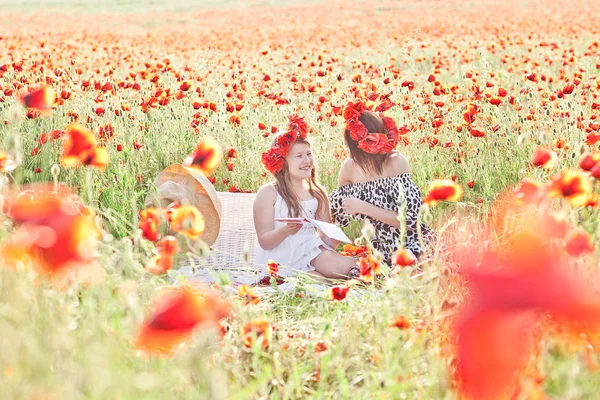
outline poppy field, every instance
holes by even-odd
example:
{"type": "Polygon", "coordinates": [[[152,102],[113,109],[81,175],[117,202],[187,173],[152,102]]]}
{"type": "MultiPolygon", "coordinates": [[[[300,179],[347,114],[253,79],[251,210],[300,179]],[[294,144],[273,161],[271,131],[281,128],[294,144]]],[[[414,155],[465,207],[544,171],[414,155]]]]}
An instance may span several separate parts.
{"type": "Polygon", "coordinates": [[[225,2],[222,6],[186,1],[153,9],[142,0],[125,6],[110,0],[86,7],[16,3],[0,10],[0,397],[8,399],[293,399],[318,398],[405,399],[592,399],[600,389],[599,187],[600,169],[600,6],[594,2],[510,0],[504,2],[422,1],[225,2]],[[357,257],[361,277],[324,288],[303,277],[290,278],[294,291],[277,290],[278,264],[265,265],[264,286],[234,286],[223,272],[211,287],[184,280],[177,269],[208,250],[201,240],[206,226],[201,212],[191,205],[172,204],[163,209],[144,207],[157,173],[175,162],[203,172],[218,192],[253,193],[271,178],[260,161],[276,133],[300,130],[310,139],[320,181],[328,192],[335,188],[340,164],[348,155],[343,139],[345,106],[357,102],[394,120],[398,130],[397,150],[408,159],[412,176],[423,197],[420,219],[435,230],[437,238],[426,258],[416,260],[399,245],[390,265],[383,265],[369,249],[370,227],[353,224],[345,232],[356,242],[337,251],[357,257]]]}

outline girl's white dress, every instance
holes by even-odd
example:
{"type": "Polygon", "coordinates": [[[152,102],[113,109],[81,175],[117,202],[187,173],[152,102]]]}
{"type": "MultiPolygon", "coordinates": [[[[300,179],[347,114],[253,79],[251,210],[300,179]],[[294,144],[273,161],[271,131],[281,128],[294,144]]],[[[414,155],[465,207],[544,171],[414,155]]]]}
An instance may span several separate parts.
{"type": "MultiPolygon", "coordinates": [[[[275,248],[271,250],[265,250],[260,247],[260,244],[257,245],[256,263],[260,265],[266,265],[270,259],[275,261],[280,264],[278,274],[282,276],[289,276],[295,271],[307,272],[314,271],[314,267],[309,263],[322,252],[322,248],[330,249],[316,233],[314,226],[308,223],[304,223],[304,226],[295,234],[289,236],[275,248]]],[[[317,198],[313,198],[305,201],[300,201],[301,207],[301,216],[314,219],[317,212],[318,202],[317,198]]],[[[278,193],[274,209],[274,218],[289,218],[288,208],[284,200],[278,193]]],[[[284,224],[284,222],[274,221],[274,228],[276,229],[284,224]]]]}

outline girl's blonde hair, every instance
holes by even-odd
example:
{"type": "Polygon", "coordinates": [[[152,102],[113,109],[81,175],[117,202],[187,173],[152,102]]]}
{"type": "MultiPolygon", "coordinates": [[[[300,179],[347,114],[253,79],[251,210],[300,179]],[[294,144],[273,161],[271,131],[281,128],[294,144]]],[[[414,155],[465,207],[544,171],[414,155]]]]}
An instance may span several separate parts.
{"type": "MultiPolygon", "coordinates": [[[[294,218],[300,217],[302,208],[300,201],[292,190],[289,179],[289,171],[287,162],[284,162],[283,168],[278,172],[273,174],[277,190],[285,202],[288,208],[289,217],[294,218]]],[[[329,200],[325,191],[318,182],[315,165],[313,164],[311,171],[311,175],[308,181],[308,189],[310,194],[318,200],[317,215],[324,215],[329,208],[329,200]]],[[[298,143],[307,144],[310,148],[310,142],[297,136],[296,141],[291,144],[290,147],[298,143]]],[[[277,135],[272,142],[273,147],[277,140],[277,135]]]]}

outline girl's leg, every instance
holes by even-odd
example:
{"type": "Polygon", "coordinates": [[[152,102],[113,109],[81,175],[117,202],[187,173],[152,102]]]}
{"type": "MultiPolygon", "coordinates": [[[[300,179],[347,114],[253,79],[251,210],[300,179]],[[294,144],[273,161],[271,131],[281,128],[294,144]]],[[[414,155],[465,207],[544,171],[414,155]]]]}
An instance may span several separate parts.
{"type": "Polygon", "coordinates": [[[332,282],[331,281],[327,279],[324,275],[316,271],[312,271],[307,273],[309,275],[316,281],[320,283],[330,284],[332,282]]]}
{"type": "Polygon", "coordinates": [[[356,264],[356,260],[353,258],[340,255],[334,251],[325,249],[309,263],[315,268],[315,270],[326,278],[337,279],[343,279],[347,278],[349,272],[356,264]]]}

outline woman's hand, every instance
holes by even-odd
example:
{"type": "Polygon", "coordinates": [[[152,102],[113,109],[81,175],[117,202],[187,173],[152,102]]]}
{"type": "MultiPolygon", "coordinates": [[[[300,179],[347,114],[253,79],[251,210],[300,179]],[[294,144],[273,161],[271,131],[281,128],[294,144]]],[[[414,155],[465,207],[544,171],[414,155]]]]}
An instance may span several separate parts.
{"type": "Polygon", "coordinates": [[[281,227],[286,236],[290,236],[295,234],[303,227],[303,223],[287,223],[281,227]]]}
{"type": "Polygon", "coordinates": [[[345,214],[353,215],[358,214],[364,214],[364,206],[365,202],[356,198],[347,198],[342,201],[342,207],[345,214]]]}

